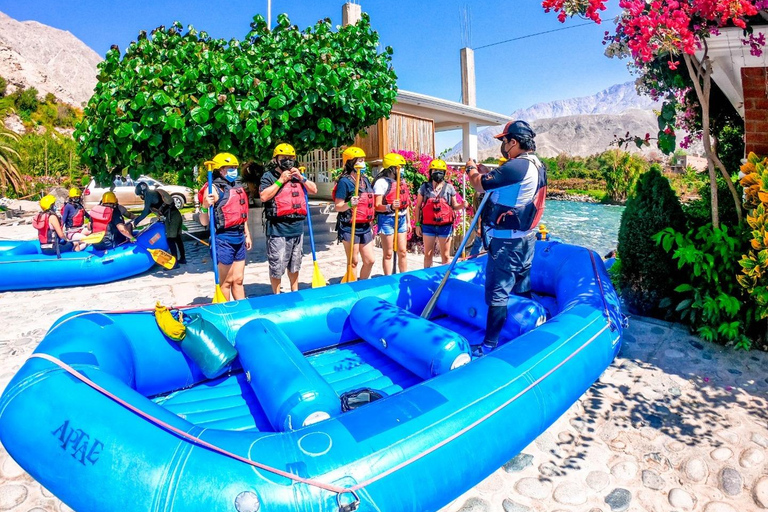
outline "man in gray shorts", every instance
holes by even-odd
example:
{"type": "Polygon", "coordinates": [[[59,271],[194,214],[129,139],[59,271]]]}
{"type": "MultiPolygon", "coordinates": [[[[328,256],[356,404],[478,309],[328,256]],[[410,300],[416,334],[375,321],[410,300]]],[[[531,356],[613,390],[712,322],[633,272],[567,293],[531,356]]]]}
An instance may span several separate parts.
{"type": "Polygon", "coordinates": [[[280,293],[282,275],[287,271],[289,279],[291,291],[298,291],[298,279],[303,253],[302,249],[304,225],[307,214],[308,205],[306,199],[305,190],[314,195],[317,191],[316,185],[301,174],[296,166],[296,152],[290,144],[278,144],[273,153],[273,159],[267,166],[260,183],[260,197],[264,205],[270,283],[275,294],[280,293]]]}

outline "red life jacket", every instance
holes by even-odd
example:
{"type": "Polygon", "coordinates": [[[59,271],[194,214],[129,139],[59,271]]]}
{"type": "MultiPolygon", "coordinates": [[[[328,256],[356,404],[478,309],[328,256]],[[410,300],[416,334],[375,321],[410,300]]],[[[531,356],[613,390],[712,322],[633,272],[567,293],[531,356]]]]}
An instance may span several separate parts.
{"type": "MultiPolygon", "coordinates": [[[[359,199],[356,211],[356,224],[368,224],[372,222],[375,217],[375,202],[373,189],[367,177],[361,175],[360,184],[360,188],[357,195],[359,199]]],[[[339,221],[348,224],[352,224],[352,213],[353,209],[349,209],[339,214],[338,217],[339,221]]],[[[354,188],[355,180],[349,175],[344,175],[338,180],[346,179],[350,181],[354,188]]],[[[332,196],[335,201],[338,183],[333,187],[332,196]]]]}
{"type": "Polygon", "coordinates": [[[249,208],[247,195],[244,189],[239,186],[236,187],[228,186],[223,189],[219,188],[219,199],[215,205],[215,226],[217,231],[243,226],[247,221],[249,208]]]}
{"type": "MultiPolygon", "coordinates": [[[[382,177],[381,179],[386,179],[388,187],[386,192],[382,198],[382,204],[386,206],[391,205],[396,199],[396,180],[390,178],[382,177]]],[[[409,187],[406,180],[401,179],[400,186],[400,211],[404,211],[410,206],[411,200],[409,187]]],[[[388,207],[388,212],[392,213],[395,210],[391,207],[388,207]]]]}
{"type": "Polygon", "coordinates": [[[307,215],[307,204],[305,195],[303,185],[295,181],[290,181],[282,186],[273,198],[265,207],[265,213],[268,219],[304,219],[307,215]]]}
{"type": "Polygon", "coordinates": [[[71,223],[71,226],[65,226],[71,228],[75,228],[84,226],[85,211],[82,205],[78,205],[74,203],[69,203],[72,204],[76,211],[76,213],[71,217],[67,220],[71,223]]]}
{"type": "Polygon", "coordinates": [[[92,231],[93,233],[102,232],[106,232],[114,214],[115,210],[114,208],[99,204],[90,211],[92,231]]]}
{"type": "Polygon", "coordinates": [[[452,205],[448,203],[444,193],[448,184],[444,184],[442,189],[439,195],[433,198],[425,199],[422,208],[422,225],[441,226],[453,224],[455,220],[455,213],[452,205]]]}
{"type": "Polygon", "coordinates": [[[50,226],[49,220],[51,215],[56,215],[50,212],[39,212],[33,220],[32,224],[34,228],[38,230],[38,239],[42,249],[52,248],[55,242],[55,231],[50,226]]]}

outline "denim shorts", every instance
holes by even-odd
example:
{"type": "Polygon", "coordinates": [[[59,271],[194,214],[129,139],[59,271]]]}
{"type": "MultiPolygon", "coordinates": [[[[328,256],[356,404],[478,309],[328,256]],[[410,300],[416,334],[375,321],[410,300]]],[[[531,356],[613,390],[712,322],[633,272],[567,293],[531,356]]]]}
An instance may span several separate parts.
{"type": "MultiPolygon", "coordinates": [[[[394,235],[395,216],[391,215],[379,214],[377,217],[378,232],[383,235],[394,235]]],[[[407,233],[408,229],[407,222],[407,215],[399,215],[399,226],[398,233],[407,233]]]]}
{"type": "Polygon", "coordinates": [[[485,298],[486,304],[490,306],[506,306],[511,293],[519,294],[531,291],[530,271],[534,253],[535,233],[531,233],[522,238],[506,239],[492,238],[489,246],[486,267],[485,298]]]}
{"type": "Polygon", "coordinates": [[[424,236],[429,236],[443,238],[447,238],[452,235],[453,227],[452,223],[447,225],[439,226],[426,225],[422,225],[422,232],[424,236]]]}
{"type": "Polygon", "coordinates": [[[235,243],[217,239],[216,242],[216,252],[218,263],[225,265],[231,265],[236,261],[244,261],[246,258],[246,253],[245,242],[235,243]]]}

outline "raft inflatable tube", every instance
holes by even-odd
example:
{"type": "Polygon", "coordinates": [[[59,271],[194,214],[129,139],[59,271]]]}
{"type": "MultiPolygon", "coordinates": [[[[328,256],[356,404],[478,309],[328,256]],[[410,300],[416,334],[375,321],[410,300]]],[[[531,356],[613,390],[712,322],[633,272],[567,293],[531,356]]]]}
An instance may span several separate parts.
{"type": "MultiPolygon", "coordinates": [[[[0,396],[0,441],[14,459],[33,477],[77,512],[142,512],[153,510],[196,512],[264,512],[435,511],[480,482],[527,446],[571,406],[600,375],[619,352],[623,326],[619,302],[599,256],[581,247],[538,241],[532,271],[534,296],[549,312],[546,321],[482,357],[423,378],[362,337],[370,334],[356,316],[370,319],[379,307],[390,323],[399,321],[392,308],[404,310],[402,328],[424,327],[405,311],[418,317],[442,278],[445,266],[323,288],[192,308],[236,345],[244,360],[218,379],[206,380],[198,367],[158,330],[152,311],[131,313],[74,312],[57,321],[0,396]],[[366,388],[381,391],[382,397],[346,412],[326,407],[328,397],[366,388]],[[264,359],[275,358],[273,366],[257,358],[259,345],[265,343],[264,359]],[[361,314],[354,307],[369,296],[390,304],[366,301],[361,314]],[[294,416],[303,399],[317,403],[294,416]],[[318,410],[325,416],[304,420],[318,410]]],[[[456,296],[456,301],[482,302],[485,258],[460,262],[450,278],[476,284],[477,296],[456,296]]],[[[447,307],[429,320],[471,344],[482,340],[483,329],[454,317],[447,307]]],[[[446,347],[428,340],[415,340],[415,361],[442,361],[446,347]]],[[[398,360],[407,348],[397,343],[398,360]]]]}
{"type": "Polygon", "coordinates": [[[127,243],[106,251],[94,249],[92,245],[82,252],[64,252],[59,256],[42,254],[38,241],[12,241],[0,242],[0,291],[26,290],[97,284],[115,281],[139,274],[151,268],[155,263],[146,248],[168,250],[164,224],[155,223],[139,234],[135,243],[127,243]]]}

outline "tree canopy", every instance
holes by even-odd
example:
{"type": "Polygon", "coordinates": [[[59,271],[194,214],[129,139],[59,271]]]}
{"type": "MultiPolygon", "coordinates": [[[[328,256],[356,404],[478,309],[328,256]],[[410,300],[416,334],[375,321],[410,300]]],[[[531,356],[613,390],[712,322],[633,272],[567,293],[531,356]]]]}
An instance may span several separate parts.
{"type": "Polygon", "coordinates": [[[132,175],[175,171],[188,178],[193,168],[220,151],[232,152],[242,160],[268,161],[277,142],[289,142],[301,153],[318,148],[326,150],[351,143],[358,132],[389,115],[396,96],[396,76],[391,65],[392,48],[379,52],[379,34],[372,30],[367,14],[356,24],[333,30],[329,19],[319,21],[313,26],[300,31],[283,13],[272,31],[261,16],[254,17],[251,30],[243,40],[218,40],[189,26],[185,32],[180,22],[153,30],[149,36],[143,31],[122,56],[117,46],[112,48],[99,66],[98,84],[75,134],[82,160],[100,181],[108,181],[110,174],[126,170],[132,175]]]}

